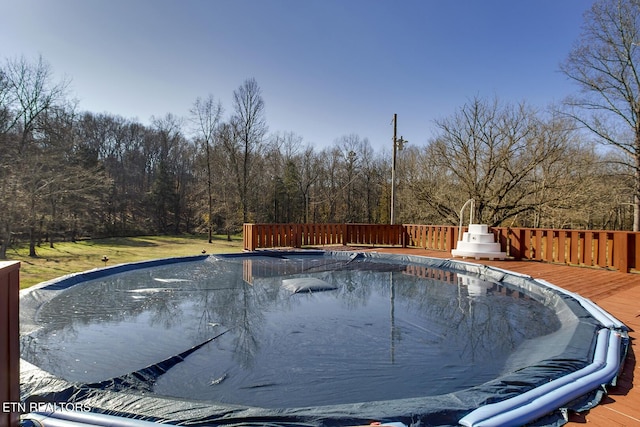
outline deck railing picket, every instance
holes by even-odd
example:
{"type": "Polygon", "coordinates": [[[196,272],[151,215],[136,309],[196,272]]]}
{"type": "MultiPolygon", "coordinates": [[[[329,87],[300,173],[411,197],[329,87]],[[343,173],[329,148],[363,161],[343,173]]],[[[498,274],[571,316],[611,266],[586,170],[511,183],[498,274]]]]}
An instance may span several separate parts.
{"type": "Polygon", "coordinates": [[[603,231],[598,233],[598,247],[597,260],[595,265],[600,265],[608,268],[607,253],[607,232],[603,231]]]}
{"type": "Polygon", "coordinates": [[[558,232],[557,247],[557,261],[560,263],[565,263],[566,257],[566,248],[567,244],[566,239],[566,231],[564,230],[559,230],[558,232]]]}
{"type": "Polygon", "coordinates": [[[581,243],[580,234],[578,231],[572,230],[570,233],[570,237],[569,260],[569,264],[575,265],[579,265],[579,248],[581,243]]]}
{"type": "Polygon", "coordinates": [[[553,262],[554,260],[554,249],[555,235],[556,233],[552,230],[545,230],[543,234],[544,234],[545,244],[545,249],[543,255],[542,261],[553,262]]]}
{"type": "Polygon", "coordinates": [[[583,253],[584,255],[584,259],[583,263],[587,266],[592,266],[594,257],[594,246],[596,243],[593,238],[594,237],[593,233],[588,233],[588,231],[585,235],[584,243],[585,242],[583,253]]]}
{"type": "Polygon", "coordinates": [[[640,268],[640,234],[636,233],[630,236],[631,240],[631,243],[629,243],[629,250],[633,264],[636,268],[640,268]]]}

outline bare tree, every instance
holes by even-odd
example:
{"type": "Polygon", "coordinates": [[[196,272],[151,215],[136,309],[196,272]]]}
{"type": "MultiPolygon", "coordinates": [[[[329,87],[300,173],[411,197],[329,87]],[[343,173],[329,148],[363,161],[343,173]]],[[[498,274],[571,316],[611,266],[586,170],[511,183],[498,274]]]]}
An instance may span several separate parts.
{"type": "Polygon", "coordinates": [[[17,59],[7,60],[2,79],[4,90],[0,90],[0,100],[9,108],[14,110],[12,120],[8,121],[5,131],[18,127],[22,134],[21,143],[24,144],[28,142],[28,134],[33,131],[38,117],[45,111],[64,99],[68,86],[68,81],[63,81],[53,84],[51,67],[41,56],[34,62],[30,62],[24,56],[17,59]]]}
{"type": "Polygon", "coordinates": [[[370,223],[384,223],[387,217],[386,212],[386,208],[391,205],[385,202],[382,197],[389,173],[384,160],[381,156],[376,154],[368,139],[364,138],[361,149],[361,157],[362,179],[361,184],[363,196],[362,198],[364,214],[360,220],[370,223]],[[381,215],[381,206],[385,206],[385,214],[381,215]]]}
{"type": "Polygon", "coordinates": [[[335,141],[335,145],[341,154],[342,174],[345,208],[344,221],[349,222],[372,222],[379,202],[378,198],[381,193],[383,177],[368,138],[361,138],[357,133],[343,136],[335,141]]]}
{"type": "MultiPolygon", "coordinates": [[[[465,202],[462,195],[458,195],[451,175],[444,163],[432,153],[432,146],[422,147],[412,145],[399,152],[398,183],[404,183],[404,185],[398,185],[397,200],[399,217],[402,222],[429,224],[454,224],[456,220],[455,208],[465,202]],[[442,184],[449,181],[449,186],[442,184]]],[[[388,221],[390,197],[390,185],[385,188],[384,209],[388,221]]],[[[389,164],[387,169],[391,169],[389,164]]]]}
{"type": "Polygon", "coordinates": [[[231,234],[242,226],[242,219],[235,214],[242,210],[240,206],[242,179],[242,174],[241,153],[234,127],[228,123],[222,123],[217,132],[217,138],[220,144],[215,147],[214,154],[215,161],[221,166],[221,174],[220,179],[216,181],[217,186],[216,192],[220,197],[215,209],[220,222],[227,235],[227,239],[231,242],[231,234]]]}
{"type": "Polygon", "coordinates": [[[337,222],[344,221],[345,215],[342,214],[343,208],[343,185],[344,181],[341,175],[342,172],[343,154],[339,147],[335,146],[331,148],[325,148],[318,153],[317,180],[315,187],[315,197],[311,202],[313,222],[337,222]]]}
{"type": "Polygon", "coordinates": [[[345,202],[344,221],[349,223],[356,222],[359,214],[356,204],[356,181],[360,176],[360,165],[361,147],[362,143],[360,139],[356,134],[347,135],[342,137],[336,141],[336,148],[340,150],[341,158],[341,162],[344,167],[343,189],[345,202]]]}
{"type": "Polygon", "coordinates": [[[40,168],[38,180],[48,180],[48,185],[42,189],[42,206],[38,224],[40,228],[38,235],[44,235],[52,248],[56,239],[69,237],[72,241],[77,237],[80,226],[98,204],[103,194],[108,192],[111,180],[106,177],[102,166],[93,161],[89,161],[77,140],[76,126],[78,122],[75,110],[71,108],[55,107],[48,110],[43,114],[40,127],[42,135],[38,143],[46,152],[47,161],[40,168]]]}
{"type": "Polygon", "coordinates": [[[417,198],[427,204],[447,221],[455,223],[458,219],[458,210],[465,200],[472,198],[476,203],[475,218],[492,226],[530,211],[543,203],[552,203],[558,193],[547,190],[558,184],[557,178],[550,172],[564,169],[556,165],[565,158],[571,138],[571,130],[562,121],[552,118],[547,122],[539,118],[537,113],[524,104],[501,106],[497,100],[489,102],[475,98],[451,117],[435,122],[440,132],[425,150],[425,155],[439,164],[437,174],[427,173],[423,176],[429,181],[413,183],[417,198]]]}
{"type": "Polygon", "coordinates": [[[312,146],[307,146],[301,156],[299,156],[299,167],[300,173],[299,190],[304,200],[304,223],[310,222],[310,204],[312,188],[317,183],[319,171],[318,169],[319,159],[315,154],[312,146]]]}
{"type": "Polygon", "coordinates": [[[6,182],[3,186],[4,195],[0,200],[0,208],[3,212],[0,230],[0,258],[4,258],[13,228],[21,216],[24,220],[30,235],[30,256],[36,256],[35,245],[36,217],[36,207],[50,182],[48,178],[42,178],[41,171],[47,160],[44,149],[38,142],[40,121],[44,113],[63,101],[68,85],[65,81],[54,83],[50,66],[41,58],[32,63],[22,56],[21,58],[7,61],[0,75],[0,115],[2,119],[0,123],[0,142],[2,146],[2,157],[0,161],[0,168],[6,176],[6,182]],[[25,219],[24,212],[29,213],[25,219]],[[20,206],[20,202],[27,205],[20,206]]]}
{"type": "Polygon", "coordinates": [[[278,132],[273,134],[266,145],[260,160],[260,175],[265,178],[261,180],[262,193],[258,198],[258,211],[255,216],[260,217],[260,210],[265,220],[272,222],[302,222],[304,218],[304,195],[302,188],[301,150],[303,149],[303,138],[292,132],[278,132]]]}
{"type": "MultiPolygon", "coordinates": [[[[10,108],[12,102],[11,95],[9,78],[6,71],[2,68],[0,68],[0,137],[8,132],[14,120],[12,118],[13,114],[10,108]]],[[[3,143],[1,140],[0,144],[3,143]]]]}
{"type": "Polygon", "coordinates": [[[624,165],[630,169],[634,176],[634,183],[632,192],[634,207],[633,231],[640,231],[640,39],[640,0],[597,0],[586,13],[582,36],[560,69],[580,86],[581,93],[568,99],[569,114],[606,144],[621,149],[625,156],[624,165]]]}
{"type": "Polygon", "coordinates": [[[205,151],[205,157],[207,189],[207,220],[208,242],[212,244],[213,230],[213,214],[212,155],[212,144],[214,144],[215,136],[221,117],[223,110],[221,103],[215,101],[213,95],[209,95],[206,99],[197,98],[191,110],[192,120],[197,130],[198,137],[205,151]]]}
{"type": "Polygon", "coordinates": [[[181,210],[183,206],[182,180],[186,142],[182,133],[182,120],[170,113],[161,118],[152,118],[155,132],[149,136],[157,146],[157,164],[154,170],[154,177],[149,198],[149,203],[152,210],[151,214],[156,222],[157,232],[166,233],[172,228],[174,233],[178,234],[181,215],[181,210]]]}
{"type": "Polygon", "coordinates": [[[239,145],[236,149],[236,153],[241,157],[234,160],[239,163],[237,188],[240,198],[242,210],[242,221],[247,223],[249,211],[249,195],[250,185],[253,178],[252,169],[255,156],[259,154],[267,128],[265,117],[265,106],[260,87],[255,79],[251,78],[246,80],[233,94],[233,100],[234,114],[231,121],[237,141],[232,141],[239,145]]]}

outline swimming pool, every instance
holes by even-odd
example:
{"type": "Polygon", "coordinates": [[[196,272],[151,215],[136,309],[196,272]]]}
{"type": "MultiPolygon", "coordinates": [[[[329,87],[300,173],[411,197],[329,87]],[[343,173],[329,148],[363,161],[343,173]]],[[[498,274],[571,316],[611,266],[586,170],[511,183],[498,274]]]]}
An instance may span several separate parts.
{"type": "MultiPolygon", "coordinates": [[[[606,382],[598,377],[594,389],[616,377],[624,340],[624,326],[588,302],[540,281],[464,262],[417,257],[361,253],[305,251],[301,252],[273,252],[180,258],[117,266],[62,278],[25,292],[21,299],[22,357],[26,362],[22,377],[24,399],[83,402],[90,410],[119,416],[192,425],[356,425],[376,420],[401,422],[407,425],[487,425],[491,405],[507,402],[586,369],[599,373],[593,366],[601,352],[609,360],[606,382]]],[[[542,413],[558,417],[557,409],[581,396],[578,406],[591,405],[594,400],[591,387],[570,400],[542,413]]],[[[511,410],[499,407],[498,417],[511,410]]]]}

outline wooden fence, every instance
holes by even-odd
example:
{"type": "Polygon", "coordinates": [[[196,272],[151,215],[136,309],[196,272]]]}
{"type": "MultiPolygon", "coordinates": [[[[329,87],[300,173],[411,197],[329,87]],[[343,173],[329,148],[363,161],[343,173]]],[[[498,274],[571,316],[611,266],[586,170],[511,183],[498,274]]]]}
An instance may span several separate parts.
{"type": "MultiPolygon", "coordinates": [[[[496,227],[491,229],[502,248],[511,259],[521,260],[525,259],[573,265],[606,268],[626,272],[640,270],[640,232],[585,230],[543,229],[496,227]]],[[[362,224],[244,224],[244,250],[253,250],[262,248],[340,245],[395,246],[421,248],[449,252],[454,249],[460,232],[456,226],[423,225],[412,224],[394,225],[362,224]]]]}
{"type": "Polygon", "coordinates": [[[380,245],[403,246],[404,230],[403,225],[351,224],[244,224],[243,232],[244,236],[244,249],[253,250],[260,248],[287,247],[320,246],[329,245],[380,245]]]}
{"type": "Polygon", "coordinates": [[[19,377],[19,362],[20,358],[19,341],[19,262],[0,262],[0,402],[6,405],[0,413],[0,426],[18,427],[19,421],[19,413],[15,407],[20,402],[19,377]]]}
{"type": "Polygon", "coordinates": [[[497,227],[492,229],[503,250],[507,252],[508,256],[515,259],[526,259],[580,266],[598,267],[613,269],[624,272],[636,271],[640,270],[640,232],[589,230],[543,229],[497,227]]]}

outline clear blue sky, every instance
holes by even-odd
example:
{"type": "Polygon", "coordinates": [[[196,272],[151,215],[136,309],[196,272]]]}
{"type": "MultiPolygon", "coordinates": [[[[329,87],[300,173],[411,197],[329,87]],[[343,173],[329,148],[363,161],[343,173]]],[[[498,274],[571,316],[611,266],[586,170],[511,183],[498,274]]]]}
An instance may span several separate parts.
{"type": "Polygon", "coordinates": [[[369,139],[376,150],[391,150],[392,115],[398,113],[398,132],[412,144],[424,145],[434,133],[433,120],[449,116],[473,97],[497,98],[506,102],[525,101],[541,109],[578,89],[559,72],[559,66],[579,36],[584,13],[593,0],[145,0],[0,0],[0,58],[4,60],[22,55],[33,60],[40,54],[52,67],[57,79],[64,77],[71,79],[71,95],[78,99],[80,110],[111,113],[149,123],[151,116],[161,117],[168,113],[186,117],[195,99],[212,94],[223,103],[228,118],[232,111],[232,93],[248,78],[255,78],[262,90],[266,106],[266,118],[271,132],[294,132],[317,147],[331,145],[337,137],[354,133],[369,139]]]}

